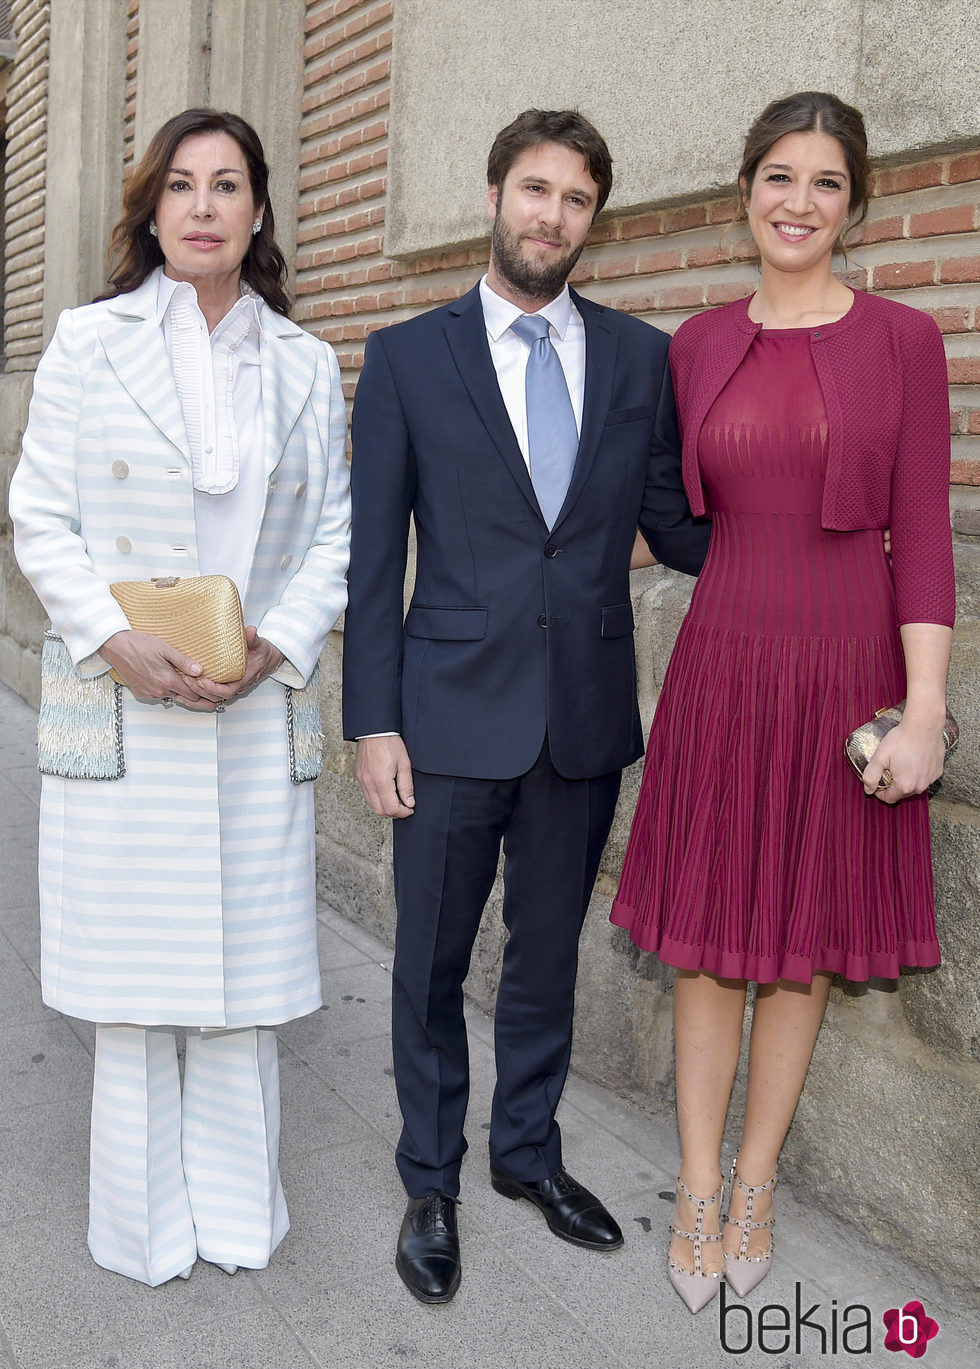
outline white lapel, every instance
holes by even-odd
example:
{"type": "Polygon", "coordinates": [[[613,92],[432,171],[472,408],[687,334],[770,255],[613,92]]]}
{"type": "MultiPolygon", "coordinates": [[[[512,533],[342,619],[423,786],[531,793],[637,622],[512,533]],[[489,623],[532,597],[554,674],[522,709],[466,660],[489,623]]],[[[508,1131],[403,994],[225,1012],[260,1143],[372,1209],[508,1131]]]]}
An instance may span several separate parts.
{"type": "Polygon", "coordinates": [[[316,372],[316,363],[310,349],[301,344],[307,334],[290,320],[276,313],[263,302],[259,306],[262,331],[261,350],[262,397],[265,434],[266,476],[270,475],[281,459],[290,435],[311,393],[316,372]]]}
{"type": "Polygon", "coordinates": [[[162,330],[157,320],[158,272],[154,271],[137,290],[108,301],[106,306],[113,317],[99,329],[99,336],[106,356],[118,380],[149,418],[188,461],[190,456],[184,421],[162,330]]]}
{"type": "MultiPolygon", "coordinates": [[[[99,330],[100,341],[113,372],[130,395],[186,460],[191,460],[183,417],[163,334],[157,319],[157,275],[155,271],[138,289],[107,302],[111,318],[99,330]]],[[[309,397],[316,374],[316,362],[309,349],[300,345],[307,335],[295,323],[258,302],[262,332],[261,359],[266,476],[273,471],[281,459],[290,434],[309,397]]]]}

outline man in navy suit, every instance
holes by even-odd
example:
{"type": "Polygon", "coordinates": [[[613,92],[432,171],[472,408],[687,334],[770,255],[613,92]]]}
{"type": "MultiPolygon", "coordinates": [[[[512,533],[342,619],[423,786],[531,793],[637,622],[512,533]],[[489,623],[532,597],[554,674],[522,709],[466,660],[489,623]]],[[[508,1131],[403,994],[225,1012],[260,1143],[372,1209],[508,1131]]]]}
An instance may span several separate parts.
{"type": "Polygon", "coordinates": [[[460,300],[369,336],[353,414],[353,533],[344,657],[345,736],[358,739],[357,774],[369,807],[393,819],[397,926],[393,981],[394,1074],[404,1123],[396,1161],[410,1199],[400,1233],[395,1267],[413,1294],[424,1302],[448,1302],[460,1282],[460,1255],[456,1216],[469,1079],[462,985],[503,842],[505,949],[495,1014],[497,1080],[489,1137],[491,1185],[504,1196],[531,1200],[556,1235],[589,1249],[612,1250],[623,1244],[621,1230],[599,1200],[564,1171],[555,1114],[568,1068],[579,936],[615,808],[622,770],[643,752],[636,694],[628,565],[637,525],[661,562],[696,575],[705,557],[709,526],[693,522],[681,485],[680,456],[664,333],[570,292],[566,282],[611,187],[611,158],[602,136],[577,112],[528,110],[498,135],[489,156],[487,209],[493,224],[488,275],[460,300]],[[403,619],[403,586],[411,519],[417,538],[417,570],[411,606],[403,619]]]}

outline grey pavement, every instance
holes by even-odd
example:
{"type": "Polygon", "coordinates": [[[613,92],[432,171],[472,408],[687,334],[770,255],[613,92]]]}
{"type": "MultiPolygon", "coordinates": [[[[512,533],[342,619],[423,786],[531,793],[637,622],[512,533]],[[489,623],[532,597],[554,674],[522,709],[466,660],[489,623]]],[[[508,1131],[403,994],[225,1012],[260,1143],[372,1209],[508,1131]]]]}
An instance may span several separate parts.
{"type": "MultiPolygon", "coordinates": [[[[556,1240],[527,1202],[510,1202],[489,1189],[486,1138],[493,1079],[492,1023],[470,1009],[473,1083],[460,1215],[464,1264],[462,1287],[451,1305],[426,1308],[413,1300],[393,1272],[394,1242],[405,1200],[392,1161],[399,1125],[388,1038],[391,951],[331,909],[319,910],[324,1008],[280,1030],[283,1105],[282,1174],[293,1226],[266,1270],[228,1275],[199,1261],[190,1279],[152,1289],[98,1268],[85,1245],[88,1124],[93,1028],[45,1009],[39,994],[35,860],[39,782],[34,763],[34,712],[0,686],[0,870],[0,1155],[0,1369],[396,1369],[409,1364],[435,1369],[624,1369],[701,1369],[731,1364],[813,1369],[831,1362],[902,1366],[901,1353],[884,1350],[883,1312],[918,1298],[940,1327],[924,1356],[928,1369],[975,1369],[980,1362],[980,1300],[946,1295],[934,1278],[796,1198],[788,1182],[780,1185],[775,1269],[765,1283],[721,1321],[718,1301],[693,1319],[666,1283],[664,1251],[678,1153],[672,1118],[650,1120],[614,1094],[572,1077],[560,1111],[568,1168],[602,1195],[622,1223],[627,1245],[615,1255],[595,1255],[556,1240]]],[[[976,1270],[977,1251],[963,1249],[964,1266],[976,1270]]]]}

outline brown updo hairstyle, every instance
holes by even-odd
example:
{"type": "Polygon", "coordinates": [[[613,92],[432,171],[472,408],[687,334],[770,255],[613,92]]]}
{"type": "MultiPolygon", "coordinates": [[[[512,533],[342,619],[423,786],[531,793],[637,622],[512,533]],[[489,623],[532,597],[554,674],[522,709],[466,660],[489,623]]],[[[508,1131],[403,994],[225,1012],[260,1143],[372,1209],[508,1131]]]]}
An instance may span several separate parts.
{"type": "Polygon", "coordinates": [[[777,141],[788,134],[802,132],[818,132],[837,139],[845,156],[850,181],[849,214],[854,217],[847,231],[857,227],[866,216],[870,192],[871,169],[867,151],[867,138],[863,117],[859,110],[847,104],[831,93],[809,91],[796,93],[772,101],[752,124],[746,137],[738,181],[740,204],[738,219],[744,217],[746,204],[756,172],[764,156],[777,141]]]}
{"type": "Polygon", "coordinates": [[[288,317],[292,303],[286,289],[286,262],[275,240],[274,216],[268,196],[269,171],[260,139],[254,129],[238,115],[206,108],[192,108],[172,117],[156,132],[123,191],[123,214],[110,235],[108,280],[114,289],[101,298],[108,298],[137,289],[157,267],[164,264],[163,251],[149,229],[177,148],[186,137],[205,132],[225,133],[237,142],[245,158],[252,195],[257,210],[264,207],[261,228],[252,238],[241,266],[241,276],[275,312],[288,317]]]}

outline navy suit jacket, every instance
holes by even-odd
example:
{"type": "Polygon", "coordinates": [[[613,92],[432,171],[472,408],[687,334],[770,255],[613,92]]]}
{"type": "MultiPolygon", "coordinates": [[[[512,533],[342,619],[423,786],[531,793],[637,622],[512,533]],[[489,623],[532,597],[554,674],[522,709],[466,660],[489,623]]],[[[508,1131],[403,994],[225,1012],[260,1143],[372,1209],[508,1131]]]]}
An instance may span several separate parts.
{"type": "Polygon", "coordinates": [[[693,520],[681,483],[680,450],[667,359],[668,337],[645,323],[572,294],[586,326],[586,374],[580,447],[567,497],[553,529],[547,529],[497,383],[477,286],[460,300],[370,335],[354,402],[352,478],[353,526],[344,648],[344,732],[348,738],[389,731],[402,734],[414,767],[433,773],[492,779],[514,778],[532,768],[547,734],[553,766],[567,779],[590,778],[622,768],[641,755],[628,564],[637,524],[661,562],[695,575],[703,563],[711,525],[693,520]],[[406,617],[402,599],[410,518],[417,537],[417,577],[406,617]]]}

